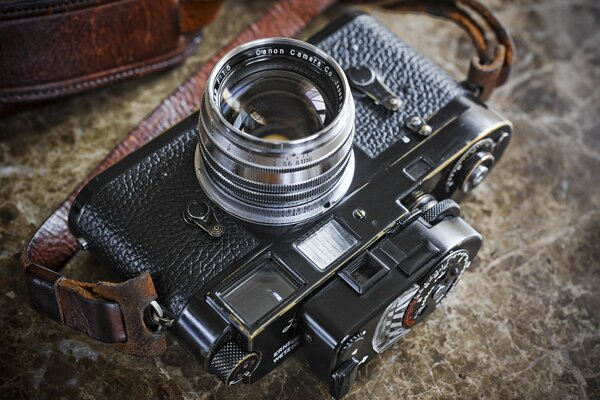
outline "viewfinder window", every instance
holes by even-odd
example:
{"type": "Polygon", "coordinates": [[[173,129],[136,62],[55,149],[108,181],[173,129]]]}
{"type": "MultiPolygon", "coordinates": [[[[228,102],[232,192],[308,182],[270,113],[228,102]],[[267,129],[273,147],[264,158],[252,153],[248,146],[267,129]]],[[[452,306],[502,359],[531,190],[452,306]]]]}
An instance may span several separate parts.
{"type": "Polygon", "coordinates": [[[279,304],[291,296],[301,285],[291,278],[273,258],[269,257],[258,263],[261,265],[252,270],[219,294],[220,296],[238,316],[240,316],[248,326],[253,326],[264,316],[272,310],[279,304]]]}
{"type": "Polygon", "coordinates": [[[381,266],[377,265],[372,262],[367,261],[358,266],[355,270],[348,273],[355,281],[361,285],[363,285],[366,283],[382,269],[381,266]]]}
{"type": "Polygon", "coordinates": [[[388,267],[382,264],[368,253],[366,255],[344,269],[339,274],[357,293],[361,294],[365,292],[387,273],[390,269],[388,267]]]}

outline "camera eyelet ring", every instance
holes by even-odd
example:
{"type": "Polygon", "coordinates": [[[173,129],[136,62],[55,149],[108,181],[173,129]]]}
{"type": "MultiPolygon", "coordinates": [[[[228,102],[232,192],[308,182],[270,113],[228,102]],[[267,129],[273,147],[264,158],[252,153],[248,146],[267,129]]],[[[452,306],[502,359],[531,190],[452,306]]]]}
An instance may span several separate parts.
{"type": "Polygon", "coordinates": [[[145,316],[144,321],[147,327],[157,334],[162,333],[164,329],[172,327],[175,320],[167,315],[159,303],[155,299],[148,304],[148,305],[145,311],[145,316]]]}

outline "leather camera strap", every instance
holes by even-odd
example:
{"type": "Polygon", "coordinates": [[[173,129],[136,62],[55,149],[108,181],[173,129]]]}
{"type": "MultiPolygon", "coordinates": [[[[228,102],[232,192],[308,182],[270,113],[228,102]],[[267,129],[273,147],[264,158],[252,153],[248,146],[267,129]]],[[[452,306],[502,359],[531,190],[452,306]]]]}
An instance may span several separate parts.
{"type": "Polygon", "coordinates": [[[34,104],[100,87],[114,82],[163,70],[183,60],[197,45],[201,29],[215,18],[223,0],[23,0],[8,2],[0,2],[0,102],[0,115],[5,115],[28,108],[34,104]]]}
{"type": "Polygon", "coordinates": [[[352,3],[373,5],[387,11],[423,13],[452,21],[458,25],[467,32],[476,50],[476,54],[472,57],[466,82],[479,98],[484,101],[488,100],[494,90],[508,80],[514,59],[514,44],[507,30],[487,7],[475,0],[353,0],[352,3]],[[489,35],[493,40],[488,39],[489,35]]]}
{"type": "MultiPolygon", "coordinates": [[[[151,356],[161,353],[166,347],[165,335],[156,333],[147,327],[144,321],[144,311],[157,296],[150,274],[146,273],[123,283],[87,283],[68,279],[58,272],[77,251],[78,243],[67,227],[68,212],[75,197],[88,181],[127,155],[198,109],[206,80],[213,66],[227,51],[240,44],[257,38],[275,36],[294,36],[310,21],[335,2],[335,0],[279,0],[263,16],[251,25],[237,38],[220,51],[169,96],[119,143],[38,229],[26,247],[22,256],[32,308],[56,321],[82,332],[91,337],[104,342],[113,343],[116,349],[130,354],[151,356]]],[[[391,10],[424,12],[453,20],[466,29],[474,43],[478,54],[472,63],[468,81],[479,89],[479,96],[484,100],[495,87],[507,80],[512,62],[513,46],[506,31],[487,9],[473,0],[421,1],[365,2],[391,10]],[[476,19],[464,9],[467,4],[493,31],[498,43],[495,47],[486,40],[485,30],[476,19]]]]}

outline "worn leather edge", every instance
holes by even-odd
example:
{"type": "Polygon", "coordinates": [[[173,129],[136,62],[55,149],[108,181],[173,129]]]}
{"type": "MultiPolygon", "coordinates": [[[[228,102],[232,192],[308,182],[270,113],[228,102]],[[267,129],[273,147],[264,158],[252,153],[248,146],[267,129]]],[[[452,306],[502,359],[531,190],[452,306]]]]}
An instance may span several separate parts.
{"type": "Polygon", "coordinates": [[[73,11],[87,8],[100,6],[105,4],[124,0],[29,0],[13,3],[0,3],[0,21],[32,17],[73,11]]]}
{"type": "MultiPolygon", "coordinates": [[[[16,62],[11,62],[8,53],[0,63],[15,77],[15,81],[3,81],[0,91],[0,116],[8,115],[54,99],[79,93],[131,78],[143,76],[166,69],[180,62],[192,52],[199,42],[201,29],[216,17],[221,7],[222,0],[175,0],[163,1],[160,7],[154,5],[151,0],[77,0],[41,0],[33,2],[0,4],[0,32],[5,39],[39,23],[44,25],[49,18],[53,18],[48,29],[74,29],[89,18],[96,17],[105,22],[110,19],[107,8],[125,13],[131,8],[135,8],[139,2],[152,10],[156,10],[152,17],[171,27],[169,40],[162,43],[161,50],[146,54],[142,51],[123,61],[108,61],[112,52],[106,50],[96,55],[106,66],[93,71],[87,71],[86,63],[94,64],[89,57],[74,58],[72,68],[54,69],[47,70],[43,80],[32,84],[26,77],[31,74],[32,65],[22,57],[16,62]]],[[[124,38],[113,35],[103,42],[106,48],[121,51],[124,38]]],[[[43,47],[40,51],[39,46],[35,59],[44,59],[44,53],[52,51],[52,46],[43,47]]],[[[75,54],[89,43],[74,41],[72,50],[75,54]]],[[[18,35],[14,40],[48,41],[36,36],[29,38],[18,35]]],[[[146,43],[141,48],[147,47],[147,42],[136,34],[137,43],[146,43]]],[[[136,25],[126,27],[132,36],[136,25]]],[[[160,40],[160,36],[151,36],[154,44],[160,40]]]]}
{"type": "Polygon", "coordinates": [[[387,11],[423,13],[433,16],[452,21],[466,31],[478,54],[472,57],[466,82],[467,86],[472,88],[478,98],[483,101],[487,101],[495,89],[505,83],[509,77],[514,60],[514,44],[507,30],[495,16],[491,10],[477,0],[345,0],[354,3],[361,3],[380,8],[387,11]],[[493,37],[495,41],[490,41],[487,37],[493,37]]]}
{"type": "Polygon", "coordinates": [[[200,43],[201,33],[189,40],[180,38],[178,47],[172,51],[153,58],[139,60],[135,62],[85,76],[33,86],[24,86],[6,89],[0,89],[0,102],[12,103],[17,102],[36,102],[79,93],[113,83],[135,77],[139,77],[166,69],[184,60],[200,43]]]}
{"type": "Polygon", "coordinates": [[[196,32],[216,18],[222,4],[222,0],[180,0],[179,5],[181,9],[180,16],[180,27],[182,32],[185,33],[196,32]]]}

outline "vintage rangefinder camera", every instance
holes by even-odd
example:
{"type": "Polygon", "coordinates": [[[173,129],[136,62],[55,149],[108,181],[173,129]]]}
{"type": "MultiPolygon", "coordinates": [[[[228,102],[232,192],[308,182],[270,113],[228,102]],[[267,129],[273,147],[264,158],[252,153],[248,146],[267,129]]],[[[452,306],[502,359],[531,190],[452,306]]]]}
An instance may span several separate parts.
{"type": "Polygon", "coordinates": [[[329,386],[330,394],[338,399],[350,389],[359,368],[390,347],[439,306],[469,266],[482,244],[482,236],[460,217],[459,199],[483,180],[505,150],[512,133],[511,123],[474,98],[468,90],[379,24],[371,15],[354,12],[340,19],[306,42],[284,38],[257,40],[237,47],[222,58],[209,76],[200,111],[92,180],[78,197],[68,219],[73,233],[87,242],[89,251],[121,277],[129,278],[148,270],[158,290],[160,307],[175,321],[169,330],[212,373],[228,384],[257,381],[295,353],[329,386]]]}

